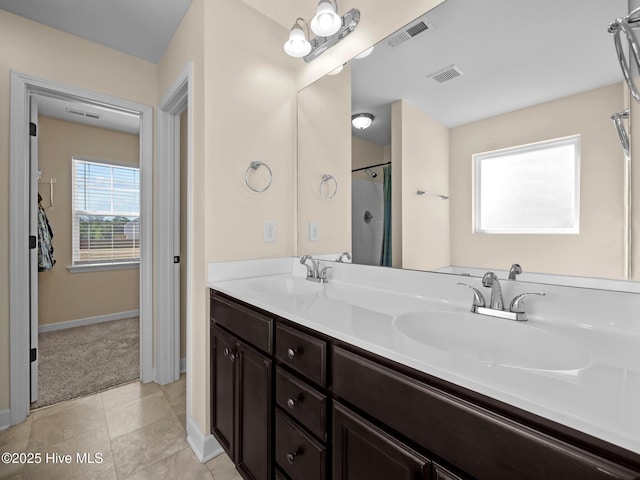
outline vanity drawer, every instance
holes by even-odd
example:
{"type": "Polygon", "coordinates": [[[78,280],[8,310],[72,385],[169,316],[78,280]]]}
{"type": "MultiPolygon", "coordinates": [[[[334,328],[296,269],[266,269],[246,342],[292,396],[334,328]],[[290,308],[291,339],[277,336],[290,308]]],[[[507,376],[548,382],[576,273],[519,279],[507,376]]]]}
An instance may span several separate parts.
{"type": "Polygon", "coordinates": [[[282,412],[276,409],[276,461],[280,468],[293,480],[324,480],[326,464],[325,448],[310,436],[301,430],[282,412]]]}
{"type": "MultiPolygon", "coordinates": [[[[476,405],[341,348],[334,346],[332,352],[332,381],[334,395],[354,405],[374,418],[434,454],[445,459],[454,467],[476,478],[535,480],[543,478],[615,479],[637,479],[636,473],[595,454],[535,430],[499,414],[476,405]]],[[[442,470],[439,477],[447,478],[442,470]]]]}
{"type": "Polygon", "coordinates": [[[211,320],[229,330],[239,337],[261,350],[267,353],[272,353],[273,324],[274,322],[273,318],[269,316],[246,307],[222,296],[212,293],[210,304],[210,314],[211,320]]]}
{"type": "Polygon", "coordinates": [[[321,386],[326,386],[326,359],[327,343],[324,341],[282,324],[277,324],[276,329],[276,335],[275,356],[278,361],[286,365],[321,386]]]}
{"type": "Polygon", "coordinates": [[[276,402],[279,406],[302,424],[321,440],[326,442],[326,419],[327,397],[279,367],[276,368],[276,402]]]}

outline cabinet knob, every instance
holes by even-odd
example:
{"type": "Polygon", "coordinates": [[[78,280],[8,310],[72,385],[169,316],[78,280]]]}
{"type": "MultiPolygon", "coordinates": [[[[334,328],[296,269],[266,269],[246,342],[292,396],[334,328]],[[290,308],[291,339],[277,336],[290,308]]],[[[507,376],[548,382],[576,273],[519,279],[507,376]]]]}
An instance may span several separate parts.
{"type": "Polygon", "coordinates": [[[230,353],[231,352],[229,348],[224,348],[223,353],[225,357],[228,357],[230,353]]]}
{"type": "Polygon", "coordinates": [[[287,401],[287,406],[291,409],[293,409],[302,399],[300,395],[299,395],[295,397],[290,397],[287,401]]]}
{"type": "Polygon", "coordinates": [[[297,353],[297,350],[291,347],[287,349],[287,357],[290,359],[294,359],[297,353]]]}
{"type": "Polygon", "coordinates": [[[298,451],[296,451],[292,453],[288,453],[286,456],[288,463],[293,464],[294,464],[296,456],[298,455],[298,451]]]}
{"type": "Polygon", "coordinates": [[[234,362],[238,355],[237,353],[233,352],[231,352],[229,356],[230,361],[233,362],[234,362]]]}

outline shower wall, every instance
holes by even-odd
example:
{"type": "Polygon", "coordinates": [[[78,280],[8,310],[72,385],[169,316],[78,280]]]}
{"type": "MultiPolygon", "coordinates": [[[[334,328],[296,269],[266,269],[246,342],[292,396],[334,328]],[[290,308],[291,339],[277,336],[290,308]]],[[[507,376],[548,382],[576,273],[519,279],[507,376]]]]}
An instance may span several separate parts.
{"type": "Polygon", "coordinates": [[[352,181],[352,261],[357,264],[380,265],[380,261],[382,245],[384,204],[383,199],[383,183],[355,178],[352,181]],[[371,216],[369,222],[365,221],[365,212],[369,212],[371,216]]]}

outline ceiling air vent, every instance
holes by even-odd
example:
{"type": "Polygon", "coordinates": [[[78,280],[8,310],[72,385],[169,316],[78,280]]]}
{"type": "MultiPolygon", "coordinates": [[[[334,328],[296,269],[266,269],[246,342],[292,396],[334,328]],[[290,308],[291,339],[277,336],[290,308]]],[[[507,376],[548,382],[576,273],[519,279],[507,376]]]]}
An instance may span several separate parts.
{"type": "Polygon", "coordinates": [[[96,119],[97,120],[101,118],[101,115],[91,113],[87,113],[84,115],[88,118],[96,119]]]}
{"type": "Polygon", "coordinates": [[[456,65],[451,65],[451,66],[427,76],[440,83],[443,83],[463,75],[463,73],[456,65]]]}
{"type": "Polygon", "coordinates": [[[387,42],[391,47],[395,48],[409,40],[419,34],[429,29],[430,27],[428,23],[421,20],[414,24],[409,27],[402,30],[392,36],[388,38],[387,42]]]}

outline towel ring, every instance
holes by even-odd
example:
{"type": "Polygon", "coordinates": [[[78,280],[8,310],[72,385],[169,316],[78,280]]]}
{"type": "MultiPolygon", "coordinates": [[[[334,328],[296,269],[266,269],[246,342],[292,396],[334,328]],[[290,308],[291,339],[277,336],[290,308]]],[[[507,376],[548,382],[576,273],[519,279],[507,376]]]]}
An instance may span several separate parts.
{"type": "Polygon", "coordinates": [[[637,8],[626,16],[615,20],[611,22],[608,28],[609,33],[614,34],[614,42],[618,59],[622,70],[623,76],[629,88],[632,95],[637,102],[640,102],[640,92],[637,88],[631,77],[629,64],[626,59],[622,44],[621,36],[624,34],[629,42],[629,55],[640,68],[640,45],[631,25],[640,21],[640,8],[637,8]]]}
{"type": "Polygon", "coordinates": [[[254,192],[259,193],[266,191],[270,186],[272,182],[272,172],[269,166],[263,162],[257,161],[253,161],[247,169],[245,173],[245,182],[247,186],[250,190],[254,192]],[[262,188],[257,188],[252,185],[249,179],[250,174],[253,170],[254,172],[263,165],[267,169],[269,176],[269,180],[267,184],[262,188]]]}
{"type": "Polygon", "coordinates": [[[319,190],[320,195],[323,199],[328,200],[334,198],[337,192],[338,187],[338,183],[336,179],[333,175],[323,174],[322,179],[320,183],[319,190]],[[331,181],[332,180],[335,185],[333,191],[327,194],[325,194],[323,187],[327,182],[331,181]]]}

